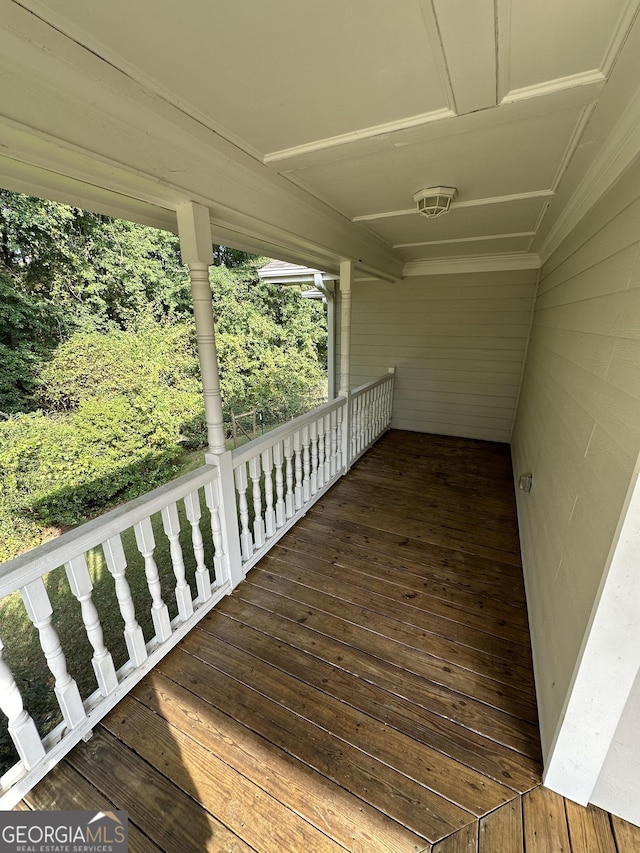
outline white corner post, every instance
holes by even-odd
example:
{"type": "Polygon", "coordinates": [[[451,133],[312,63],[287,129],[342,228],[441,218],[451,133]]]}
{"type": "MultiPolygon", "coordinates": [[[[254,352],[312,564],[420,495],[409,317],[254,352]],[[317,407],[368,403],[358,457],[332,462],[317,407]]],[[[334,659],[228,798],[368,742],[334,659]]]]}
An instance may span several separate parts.
{"type": "Polygon", "coordinates": [[[203,391],[208,440],[207,463],[218,466],[220,474],[218,481],[219,492],[218,503],[224,552],[221,556],[223,578],[216,578],[216,586],[227,581],[233,589],[244,577],[240,552],[235,489],[232,466],[231,454],[226,447],[217,352],[215,340],[214,319],[209,267],[213,262],[213,253],[209,209],[191,201],[178,206],[176,211],[182,258],[189,270],[195,322],[198,353],[203,391]]]}
{"type": "Polygon", "coordinates": [[[327,287],[327,324],[328,330],[327,353],[328,391],[328,400],[333,400],[336,396],[335,380],[336,376],[335,327],[336,323],[335,316],[335,282],[330,282],[327,287]]]}
{"type": "Polygon", "coordinates": [[[314,272],[314,283],[317,289],[322,292],[327,306],[327,361],[328,401],[334,400],[336,394],[335,383],[336,375],[335,344],[335,286],[334,282],[330,281],[325,282],[322,272],[314,272]]]}
{"type": "Polygon", "coordinates": [[[345,472],[349,470],[351,463],[351,428],[350,372],[351,304],[352,286],[354,265],[352,260],[342,260],[340,265],[340,377],[339,396],[346,398],[345,410],[342,433],[343,451],[342,455],[345,472]]]}
{"type": "MultiPolygon", "coordinates": [[[[600,797],[615,784],[614,791],[623,791],[628,803],[634,802],[632,815],[616,812],[626,819],[637,819],[637,796],[633,797],[633,787],[617,776],[607,784],[600,777],[637,676],[640,662],[640,621],[637,616],[640,603],[640,573],[638,569],[638,554],[640,550],[640,455],[630,483],[609,554],[563,711],[546,764],[543,780],[547,787],[583,805],[590,802],[607,809],[615,804],[621,809],[621,795],[614,796],[615,803],[600,797]]],[[[629,755],[626,764],[630,768],[633,755],[629,755]]]]}

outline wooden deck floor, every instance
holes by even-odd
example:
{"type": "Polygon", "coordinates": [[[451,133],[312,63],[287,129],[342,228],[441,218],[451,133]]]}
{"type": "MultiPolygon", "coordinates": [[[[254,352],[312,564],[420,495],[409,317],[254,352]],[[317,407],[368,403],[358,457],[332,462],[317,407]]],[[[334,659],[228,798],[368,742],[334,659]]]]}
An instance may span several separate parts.
{"type": "Polygon", "coordinates": [[[392,431],[251,571],[245,583],[215,609],[99,726],[90,742],[77,748],[29,794],[23,808],[122,808],[130,812],[130,851],[255,851],[259,853],[320,853],[327,851],[432,851],[439,853],[629,853],[640,850],[640,831],[600,810],[581,808],[540,787],[540,751],[509,452],[504,445],[392,431]]]}

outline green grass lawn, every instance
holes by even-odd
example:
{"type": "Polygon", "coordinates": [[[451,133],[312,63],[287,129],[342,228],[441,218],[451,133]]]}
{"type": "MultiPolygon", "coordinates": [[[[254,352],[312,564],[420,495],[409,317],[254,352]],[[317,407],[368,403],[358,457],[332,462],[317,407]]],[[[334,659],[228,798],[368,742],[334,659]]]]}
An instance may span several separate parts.
{"type": "MultiPolygon", "coordinates": [[[[35,720],[41,736],[50,731],[62,720],[53,690],[54,680],[47,666],[40,644],[37,631],[26,614],[20,593],[16,592],[0,601],[0,635],[5,646],[4,658],[11,668],[22,694],[26,708],[35,720]]],[[[92,651],[83,626],[79,604],[70,591],[63,566],[50,572],[44,579],[54,612],[53,623],[58,633],[70,673],[76,679],[83,699],[88,697],[97,687],[91,661],[92,651]]],[[[106,645],[112,655],[116,669],[126,663],[128,657],[123,636],[123,623],[116,597],[114,581],[108,570],[101,547],[87,553],[87,562],[94,587],[93,600],[100,615],[106,645]]],[[[138,620],[148,642],[154,635],[150,612],[151,600],[144,572],[144,561],[137,548],[133,529],[123,532],[122,539],[127,561],[126,577],[130,586],[138,620]]],[[[156,545],[154,556],[158,566],[163,596],[171,618],[178,614],[174,591],[176,582],[171,563],[168,540],[163,529],[161,515],[151,517],[156,545]]],[[[183,503],[179,502],[182,547],[188,582],[196,595],[195,574],[196,565],[191,542],[191,526],[186,517],[183,503]]],[[[18,759],[8,733],[6,718],[2,715],[0,721],[0,775],[18,759]]],[[[213,580],[213,557],[210,532],[210,516],[201,492],[202,519],[200,523],[205,545],[205,559],[213,580]]],[[[203,465],[203,450],[184,454],[177,477],[203,465]]]]}

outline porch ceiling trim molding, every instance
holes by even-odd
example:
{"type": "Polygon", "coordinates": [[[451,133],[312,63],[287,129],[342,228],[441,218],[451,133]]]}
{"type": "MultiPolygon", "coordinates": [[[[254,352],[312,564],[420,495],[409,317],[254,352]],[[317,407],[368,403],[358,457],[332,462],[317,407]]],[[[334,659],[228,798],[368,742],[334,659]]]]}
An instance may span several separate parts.
{"type": "Polygon", "coordinates": [[[540,249],[542,263],[546,262],[580,221],[596,204],[640,154],[640,87],[630,102],[602,148],[597,155],[540,249]]]}
{"type": "Polygon", "coordinates": [[[541,265],[540,257],[536,253],[522,254],[478,255],[459,258],[443,258],[413,261],[406,264],[403,270],[403,277],[460,273],[490,272],[508,270],[523,270],[538,269],[541,265]]]}

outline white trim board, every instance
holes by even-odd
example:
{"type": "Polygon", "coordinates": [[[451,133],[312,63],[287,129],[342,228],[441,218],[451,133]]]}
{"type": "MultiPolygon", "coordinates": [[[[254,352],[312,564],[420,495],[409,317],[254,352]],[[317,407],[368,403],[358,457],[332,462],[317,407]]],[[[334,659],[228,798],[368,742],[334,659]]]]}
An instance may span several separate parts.
{"type": "MultiPolygon", "coordinates": [[[[525,200],[554,198],[555,192],[552,188],[500,196],[462,200],[452,200],[449,210],[459,209],[498,204],[503,204],[525,200]]],[[[407,209],[359,215],[352,218],[351,222],[369,221],[392,217],[417,214],[417,207],[407,209]]]]}
{"type": "Polygon", "coordinates": [[[522,254],[478,255],[459,258],[455,257],[413,261],[406,264],[403,270],[403,277],[446,274],[484,272],[538,269],[541,265],[540,258],[536,253],[522,254]]]}
{"type": "Polygon", "coordinates": [[[640,574],[637,570],[637,556],[640,550],[640,457],[636,465],[609,554],[607,565],[591,615],[566,701],[545,768],[544,785],[585,806],[589,801],[611,744],[638,670],[640,659],[640,622],[637,617],[640,600],[640,574]]]}

